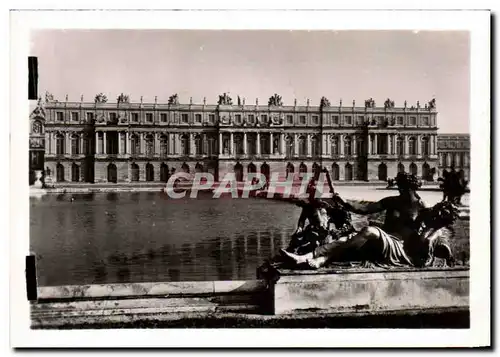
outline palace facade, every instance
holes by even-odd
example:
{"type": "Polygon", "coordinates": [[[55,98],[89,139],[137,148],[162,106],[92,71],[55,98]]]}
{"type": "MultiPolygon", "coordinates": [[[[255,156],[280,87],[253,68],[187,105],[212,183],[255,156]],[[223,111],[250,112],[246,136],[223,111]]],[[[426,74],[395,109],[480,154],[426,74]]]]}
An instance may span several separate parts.
{"type": "Polygon", "coordinates": [[[438,137],[438,151],[439,173],[441,177],[444,170],[450,171],[452,168],[460,172],[468,181],[470,178],[470,134],[440,134],[438,137]]]}
{"type": "Polygon", "coordinates": [[[396,107],[389,98],[382,106],[377,107],[372,99],[366,100],[363,106],[357,106],[354,101],[348,105],[332,106],[326,98],[322,98],[319,106],[299,105],[285,106],[278,95],[271,96],[267,105],[247,104],[238,98],[238,104],[232,104],[231,98],[225,94],[219,97],[218,104],[179,104],[176,95],[170,97],[168,104],[151,103],[132,103],[122,94],[115,103],[108,103],[103,95],[97,95],[94,102],[56,101],[48,94],[45,101],[40,100],[30,117],[30,170],[41,169],[56,183],[67,182],[135,182],[140,181],[165,182],[172,173],[182,171],[192,173],[198,171],[211,172],[217,178],[228,172],[234,172],[239,181],[245,180],[248,172],[261,172],[267,176],[275,172],[284,173],[312,172],[323,166],[329,169],[334,180],[384,181],[402,171],[412,172],[425,180],[431,180],[438,169],[437,113],[434,99],[421,107],[419,103],[413,106],[396,107]]]}

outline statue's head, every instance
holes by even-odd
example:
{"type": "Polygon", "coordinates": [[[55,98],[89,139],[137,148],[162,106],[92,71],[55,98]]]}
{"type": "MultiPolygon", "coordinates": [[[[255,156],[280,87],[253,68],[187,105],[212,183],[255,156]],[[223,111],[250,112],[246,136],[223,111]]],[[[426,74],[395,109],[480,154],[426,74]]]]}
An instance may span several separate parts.
{"type": "Polygon", "coordinates": [[[397,175],[395,180],[399,190],[401,192],[415,191],[420,188],[421,184],[417,177],[415,175],[404,172],[399,172],[397,175]]]}

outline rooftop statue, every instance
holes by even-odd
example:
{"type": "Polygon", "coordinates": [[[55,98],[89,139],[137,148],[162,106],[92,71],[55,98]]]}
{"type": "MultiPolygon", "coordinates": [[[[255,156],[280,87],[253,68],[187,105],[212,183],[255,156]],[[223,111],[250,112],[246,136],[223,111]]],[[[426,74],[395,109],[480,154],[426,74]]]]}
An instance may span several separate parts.
{"type": "Polygon", "coordinates": [[[330,101],[325,97],[323,96],[320,101],[320,107],[323,108],[330,107],[331,105],[330,101]]]}
{"type": "Polygon", "coordinates": [[[53,94],[52,94],[47,91],[46,90],[45,96],[45,100],[46,104],[48,102],[52,102],[54,101],[54,97],[53,94]]]}
{"type": "Polygon", "coordinates": [[[175,94],[171,95],[168,100],[168,105],[175,105],[179,104],[178,95],[176,92],[175,94]]]}
{"type": "Polygon", "coordinates": [[[388,98],[384,103],[384,108],[386,109],[390,109],[395,107],[395,105],[394,101],[392,101],[388,98]]]}
{"type": "Polygon", "coordinates": [[[232,99],[227,93],[223,93],[223,95],[219,95],[218,104],[219,105],[231,105],[233,104],[232,99]]]}
{"type": "Polygon", "coordinates": [[[283,106],[282,97],[279,95],[275,93],[274,95],[269,98],[268,103],[269,106],[279,106],[277,107],[283,106]]]}
{"type": "Polygon", "coordinates": [[[108,101],[107,96],[102,93],[100,93],[96,95],[94,101],[96,104],[101,103],[106,103],[108,101]]]}
{"type": "Polygon", "coordinates": [[[373,98],[369,98],[371,99],[365,100],[365,108],[375,108],[375,100],[374,102],[373,98]]]}
{"type": "Polygon", "coordinates": [[[435,109],[436,109],[436,100],[434,97],[432,100],[428,102],[428,107],[430,110],[435,109]]]}
{"type": "Polygon", "coordinates": [[[129,97],[129,96],[122,93],[117,97],[117,103],[128,103],[130,102],[129,97]]]}
{"type": "MultiPolygon", "coordinates": [[[[416,192],[419,186],[419,182],[415,176],[407,173],[399,173],[395,180],[401,195],[387,197],[377,202],[364,205],[347,203],[335,193],[332,199],[324,200],[319,203],[310,199],[309,205],[318,212],[324,211],[330,221],[336,220],[336,226],[344,226],[348,229],[340,235],[331,235],[330,242],[324,239],[316,244],[312,244],[308,249],[296,250],[291,249],[281,250],[283,264],[289,264],[293,267],[305,266],[315,269],[322,267],[330,263],[335,264],[349,263],[354,264],[358,263],[365,267],[397,267],[401,266],[418,267],[432,266],[435,257],[443,258],[448,265],[454,265],[454,260],[447,237],[452,231],[451,226],[458,217],[458,210],[452,203],[447,201],[438,203],[432,208],[427,207],[416,192]],[[371,224],[358,231],[354,231],[350,228],[350,212],[363,215],[381,212],[385,212],[385,222],[380,225],[371,224]]],[[[325,213],[315,213],[321,218],[325,213]]],[[[318,223],[312,223],[314,228],[318,223]]]]}

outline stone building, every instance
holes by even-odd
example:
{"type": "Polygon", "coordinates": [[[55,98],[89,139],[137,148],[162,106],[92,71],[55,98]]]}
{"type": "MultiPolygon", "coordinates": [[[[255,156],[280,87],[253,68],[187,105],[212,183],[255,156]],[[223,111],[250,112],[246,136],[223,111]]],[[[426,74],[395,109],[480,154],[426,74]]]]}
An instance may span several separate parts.
{"type": "Polygon", "coordinates": [[[470,178],[470,134],[438,134],[438,163],[439,174],[441,177],[444,170],[450,171],[453,168],[463,174],[466,179],[470,178]]]}
{"type": "Polygon", "coordinates": [[[176,95],[171,96],[167,104],[157,103],[130,102],[128,96],[121,94],[113,104],[102,93],[96,96],[94,102],[56,101],[48,94],[31,115],[33,134],[37,125],[41,126],[45,141],[45,170],[54,182],[105,182],[166,181],[173,172],[183,171],[188,172],[204,171],[213,173],[217,178],[227,172],[234,172],[238,180],[245,180],[248,172],[261,172],[268,176],[274,172],[299,174],[303,172],[312,172],[323,166],[329,169],[334,180],[350,181],[354,180],[383,181],[403,170],[430,180],[437,169],[437,113],[434,99],[421,107],[418,102],[413,106],[396,107],[390,99],[377,108],[373,99],[366,100],[361,107],[355,103],[333,105],[323,96],[318,106],[307,105],[283,105],[281,97],[275,93],[264,105],[258,103],[247,103],[238,97],[237,104],[226,94],[219,96],[218,104],[207,104],[205,98],[202,104],[180,104],[176,95]]]}

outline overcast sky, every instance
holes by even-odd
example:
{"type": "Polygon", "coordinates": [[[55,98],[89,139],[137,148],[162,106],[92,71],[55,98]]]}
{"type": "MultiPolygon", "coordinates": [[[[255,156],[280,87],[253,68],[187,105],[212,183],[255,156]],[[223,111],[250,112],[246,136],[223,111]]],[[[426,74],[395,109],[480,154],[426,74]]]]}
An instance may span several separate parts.
{"type": "Polygon", "coordinates": [[[434,97],[437,102],[439,131],[445,133],[469,133],[469,74],[470,70],[469,35],[465,32],[355,31],[236,31],[127,30],[52,31],[45,30],[32,33],[31,55],[39,57],[39,93],[50,92],[61,101],[67,94],[70,101],[79,101],[82,94],[85,101],[93,101],[95,94],[103,91],[113,103],[121,92],[128,94],[132,101],[154,102],[154,97],[158,96],[158,102],[166,102],[171,94],[178,93],[182,103],[188,103],[191,96],[194,103],[202,103],[204,96],[209,104],[216,104],[219,93],[230,92],[234,100],[238,94],[252,105],[258,97],[260,104],[266,104],[269,97],[276,92],[282,96],[285,105],[293,105],[294,99],[304,105],[308,97],[312,105],[318,105],[321,96],[325,96],[336,106],[342,97],[343,105],[364,105],[364,100],[373,97],[377,105],[382,105],[386,98],[394,99],[396,106],[402,106],[406,99],[409,107],[419,100],[422,106],[434,97]]]}

